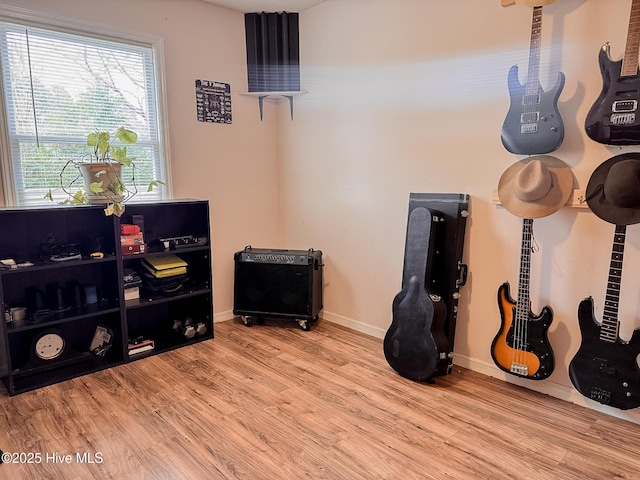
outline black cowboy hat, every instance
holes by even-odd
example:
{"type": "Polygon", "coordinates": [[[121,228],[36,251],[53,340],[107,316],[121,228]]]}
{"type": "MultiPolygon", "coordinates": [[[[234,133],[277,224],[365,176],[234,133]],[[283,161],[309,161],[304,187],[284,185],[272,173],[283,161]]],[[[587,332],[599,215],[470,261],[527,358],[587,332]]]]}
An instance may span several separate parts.
{"type": "Polygon", "coordinates": [[[632,152],[615,156],[607,160],[597,167],[590,177],[585,195],[588,206],[595,215],[607,222],[617,225],[628,225],[640,223],[640,153],[632,152]]]}

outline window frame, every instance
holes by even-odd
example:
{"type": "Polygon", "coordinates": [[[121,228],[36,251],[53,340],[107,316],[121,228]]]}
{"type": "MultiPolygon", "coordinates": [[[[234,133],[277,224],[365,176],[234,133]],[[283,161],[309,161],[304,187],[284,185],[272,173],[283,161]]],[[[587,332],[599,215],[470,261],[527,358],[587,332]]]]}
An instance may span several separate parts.
{"type": "MultiPolygon", "coordinates": [[[[164,42],[162,37],[156,35],[126,30],[111,26],[34,11],[14,6],[0,5],[0,21],[11,22],[59,32],[85,36],[103,40],[150,48],[153,52],[156,83],[155,87],[156,95],[155,101],[157,112],[159,151],[161,167],[165,177],[160,180],[166,183],[163,187],[164,199],[172,199],[172,182],[168,126],[164,54],[164,42]]],[[[0,88],[0,166],[1,188],[5,206],[17,206],[17,193],[15,188],[13,162],[11,157],[10,140],[7,113],[7,103],[4,94],[4,88],[0,88]]],[[[46,205],[48,201],[44,199],[41,206],[46,205]]],[[[133,197],[132,202],[137,201],[133,197]]]]}

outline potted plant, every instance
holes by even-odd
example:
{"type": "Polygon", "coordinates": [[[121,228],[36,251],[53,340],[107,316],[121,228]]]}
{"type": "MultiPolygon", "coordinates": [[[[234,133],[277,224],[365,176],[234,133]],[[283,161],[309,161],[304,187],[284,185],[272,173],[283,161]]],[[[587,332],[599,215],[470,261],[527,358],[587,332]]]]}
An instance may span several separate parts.
{"type": "MultiPolygon", "coordinates": [[[[137,133],[120,126],[116,132],[98,131],[90,133],[87,137],[87,145],[94,150],[85,155],[79,160],[70,160],[65,164],[60,173],[60,184],[63,191],[67,194],[68,198],[60,203],[73,205],[86,204],[106,204],[105,214],[121,216],[125,209],[124,203],[134,196],[138,191],[135,179],[135,158],[128,156],[127,145],[137,143],[137,133]],[[130,185],[126,185],[122,178],[122,166],[133,168],[130,185]],[[70,181],[67,169],[76,168],[78,173],[71,176],[70,181]],[[115,139],[119,141],[121,145],[114,144],[115,139]]],[[[148,191],[165,182],[154,180],[148,184],[148,191]]],[[[50,189],[44,198],[54,201],[53,194],[50,189]]]]}

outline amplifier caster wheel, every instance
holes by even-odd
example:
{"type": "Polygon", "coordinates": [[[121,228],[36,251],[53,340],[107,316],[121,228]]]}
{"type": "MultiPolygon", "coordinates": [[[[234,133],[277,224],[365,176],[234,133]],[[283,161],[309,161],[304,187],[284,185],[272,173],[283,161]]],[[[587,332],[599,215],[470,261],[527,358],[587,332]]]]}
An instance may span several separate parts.
{"type": "Polygon", "coordinates": [[[298,324],[299,324],[302,330],[306,331],[310,331],[310,326],[307,320],[298,320],[298,324]]]}
{"type": "Polygon", "coordinates": [[[249,316],[242,316],[242,320],[245,326],[250,327],[254,326],[253,325],[253,318],[249,316]]]}

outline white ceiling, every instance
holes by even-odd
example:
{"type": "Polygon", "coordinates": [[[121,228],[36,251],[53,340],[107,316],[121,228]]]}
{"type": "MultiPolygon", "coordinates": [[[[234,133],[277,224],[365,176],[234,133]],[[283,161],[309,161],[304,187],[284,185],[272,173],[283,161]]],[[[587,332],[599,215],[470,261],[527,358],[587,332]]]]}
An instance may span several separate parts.
{"type": "Polygon", "coordinates": [[[323,2],[327,0],[203,0],[203,1],[231,9],[237,10],[245,13],[274,12],[299,12],[306,9],[323,2]]]}

